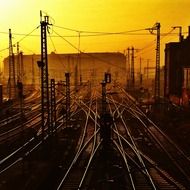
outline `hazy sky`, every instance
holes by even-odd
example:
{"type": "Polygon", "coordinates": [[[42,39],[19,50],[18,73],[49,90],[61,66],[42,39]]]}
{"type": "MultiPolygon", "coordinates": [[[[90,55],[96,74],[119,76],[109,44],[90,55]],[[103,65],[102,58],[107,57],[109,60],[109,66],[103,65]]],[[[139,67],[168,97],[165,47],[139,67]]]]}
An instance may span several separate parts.
{"type": "MultiPolygon", "coordinates": [[[[91,0],[0,0],[0,56],[1,58],[8,55],[8,50],[2,50],[8,47],[8,31],[10,27],[13,34],[13,44],[20,40],[20,48],[25,54],[40,53],[40,28],[36,28],[40,25],[40,10],[49,15],[50,17],[50,22],[54,25],[49,28],[51,38],[48,39],[48,52],[55,51],[59,53],[77,52],[77,50],[71,46],[71,44],[78,48],[78,32],[70,31],[61,28],[59,27],[64,27],[80,31],[99,32],[117,32],[130,31],[148,28],[150,28],[157,22],[161,22],[161,32],[166,33],[170,32],[172,26],[183,26],[183,32],[187,32],[190,24],[190,0],[91,0]],[[29,34],[31,31],[33,36],[28,36],[23,39],[24,36],[15,34],[29,34]],[[59,37],[62,36],[69,36],[67,35],[76,37],[59,37]]],[[[154,62],[156,42],[155,42],[156,36],[150,34],[148,30],[141,30],[143,31],[133,32],[132,35],[127,34],[88,36],[82,37],[82,35],[87,35],[87,33],[79,33],[81,34],[80,43],[80,49],[85,52],[118,51],[122,52],[127,48],[133,46],[139,50],[136,54],[136,61],[140,56],[145,60],[150,59],[154,62]]],[[[164,53],[163,51],[165,43],[178,40],[177,34],[179,30],[177,29],[171,32],[173,33],[161,38],[161,46],[161,52],[162,58],[164,53]]],[[[17,51],[15,47],[13,51],[17,51]]],[[[88,33],[91,35],[95,33],[88,33]]]]}

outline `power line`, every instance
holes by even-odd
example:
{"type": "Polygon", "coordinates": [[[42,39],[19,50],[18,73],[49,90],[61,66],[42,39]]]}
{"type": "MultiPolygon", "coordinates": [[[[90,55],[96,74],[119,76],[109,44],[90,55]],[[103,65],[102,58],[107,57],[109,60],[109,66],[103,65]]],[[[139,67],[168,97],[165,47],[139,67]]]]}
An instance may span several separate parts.
{"type": "Polygon", "coordinates": [[[60,26],[54,25],[55,27],[71,31],[77,32],[78,34],[78,32],[83,33],[88,33],[103,34],[123,34],[133,32],[143,31],[147,29],[146,28],[142,29],[131,30],[127,31],[114,32],[110,32],[96,31],[90,31],[78,30],[70,28],[60,26]]]}
{"type": "MultiPolygon", "coordinates": [[[[54,52],[57,52],[57,50],[54,43],[50,34],[49,33],[49,37],[51,42],[54,49],[54,52]]],[[[58,55],[60,54],[56,54],[60,63],[63,64],[64,68],[65,68],[65,67],[62,61],[60,56],[58,55]]]]}
{"type": "MultiPolygon", "coordinates": [[[[26,38],[30,36],[31,36],[32,33],[39,28],[39,27],[40,26],[36,27],[30,32],[26,34],[22,34],[23,35],[25,36],[23,37],[15,43],[12,45],[14,46],[18,43],[19,43],[25,39],[26,38]]],[[[8,47],[6,48],[4,48],[0,50],[0,52],[2,52],[10,48],[8,47]]],[[[0,33],[2,33],[1,31],[0,33]]],[[[7,32],[6,34],[8,34],[7,32]]],[[[14,34],[13,32],[12,34],[14,34]]],[[[17,33],[17,35],[18,35],[18,34],[17,33]]],[[[20,35],[21,35],[21,34],[20,34],[20,35]]]]}
{"type": "Polygon", "coordinates": [[[40,27],[40,25],[38,26],[31,31],[31,32],[27,34],[22,38],[18,41],[16,42],[20,42],[19,43],[25,39],[27,37],[28,37],[36,30],[40,27]]]}
{"type": "Polygon", "coordinates": [[[56,48],[51,36],[50,34],[49,36],[50,40],[54,49],[55,53],[56,52],[56,48]]]}
{"type": "MultiPolygon", "coordinates": [[[[118,66],[117,66],[112,63],[101,58],[99,58],[90,54],[83,52],[70,42],[62,36],[60,35],[54,30],[53,31],[59,36],[61,37],[59,38],[61,38],[76,50],[80,53],[83,54],[87,55],[88,56],[98,60],[107,64],[111,65],[115,67],[119,67],[118,66]]],[[[124,67],[120,67],[122,69],[124,69],[124,67]]]]}
{"type": "Polygon", "coordinates": [[[55,31],[55,30],[52,31],[56,34],[66,42],[76,50],[81,53],[82,53],[78,48],[66,39],[55,31]]]}
{"type": "MultiPolygon", "coordinates": [[[[52,26],[63,29],[70,31],[76,32],[79,33],[79,32],[81,33],[81,37],[99,36],[112,35],[151,35],[148,33],[133,33],[136,32],[148,30],[152,29],[150,28],[139,29],[126,31],[114,32],[108,32],[92,31],[86,31],[74,29],[60,26],[54,25],[52,26]]],[[[65,37],[78,37],[78,35],[71,35],[69,36],[62,36],[65,37]]],[[[160,35],[164,36],[169,34],[168,33],[163,33],[160,35]]],[[[175,35],[178,33],[173,33],[170,35],[175,35]]],[[[154,34],[153,32],[152,34],[154,34]]]]}
{"type": "MultiPolygon", "coordinates": [[[[132,31],[115,32],[103,32],[83,31],[71,29],[70,31],[80,32],[81,33],[80,37],[89,37],[98,36],[115,35],[137,35],[141,36],[146,35],[150,35],[150,33],[132,33],[135,32],[145,30],[147,29],[131,30],[132,31]],[[85,34],[82,34],[83,33],[85,34]]],[[[32,32],[27,34],[21,33],[13,33],[15,32],[11,33],[15,36],[35,37],[39,37],[41,35],[37,34],[30,34],[34,32],[32,30],[32,32]]],[[[78,39],[78,34],[74,35],[62,35],[60,36],[66,37],[77,37],[78,39]]],[[[6,32],[0,31],[0,34],[6,34],[7,36],[8,32],[6,32]]],[[[168,33],[161,33],[161,37],[162,36],[168,35],[168,33]]],[[[178,33],[170,33],[170,35],[178,35],[178,33]]],[[[53,35],[50,37],[59,37],[59,36],[53,35]]],[[[183,34],[187,33],[189,32],[183,32],[183,34]]],[[[38,29],[39,25],[38,27],[34,29],[35,32],[35,29],[38,29]]],[[[56,27],[58,26],[52,25],[56,27]]]]}
{"type": "MultiPolygon", "coordinates": [[[[140,49],[138,52],[139,53],[143,52],[143,51],[148,49],[155,45],[156,39],[155,39],[147,45],[140,49]]],[[[166,37],[170,35],[175,29],[176,28],[172,28],[169,32],[165,33],[162,33],[161,40],[160,38],[161,41],[166,37]]],[[[155,35],[157,35],[152,32],[154,31],[150,31],[151,34],[155,35]]]]}
{"type": "MultiPolygon", "coordinates": [[[[117,32],[108,32],[92,31],[88,31],[78,30],[70,28],[60,26],[52,25],[52,26],[75,32],[80,33],[80,37],[89,37],[98,36],[115,35],[140,35],[138,36],[145,35],[150,35],[150,33],[134,33],[137,32],[145,30],[151,30],[151,28],[138,29],[134,30],[125,31],[117,32]]],[[[18,41],[19,42],[23,41],[26,37],[38,37],[41,35],[33,34],[32,33],[39,28],[39,26],[35,28],[31,31],[31,32],[27,34],[19,33],[11,33],[14,35],[23,36],[25,36],[18,41]]],[[[61,37],[62,38],[68,43],[75,49],[78,51],[78,48],[69,42],[65,37],[73,37],[78,38],[78,34],[76,35],[61,35],[57,33],[53,30],[57,35],[51,35],[51,38],[57,37],[61,37]]],[[[164,37],[168,36],[169,35],[175,35],[179,33],[173,33],[171,32],[175,29],[173,28],[172,30],[166,33],[162,33],[161,36],[164,37]]],[[[141,51],[150,47],[154,45],[155,40],[149,45],[148,45],[141,49],[141,51]]],[[[0,52],[2,52],[8,49],[8,47],[0,50],[0,52]]],[[[0,32],[2,34],[8,34],[8,32],[0,32]]],[[[13,44],[14,45],[17,43],[13,44]]]]}

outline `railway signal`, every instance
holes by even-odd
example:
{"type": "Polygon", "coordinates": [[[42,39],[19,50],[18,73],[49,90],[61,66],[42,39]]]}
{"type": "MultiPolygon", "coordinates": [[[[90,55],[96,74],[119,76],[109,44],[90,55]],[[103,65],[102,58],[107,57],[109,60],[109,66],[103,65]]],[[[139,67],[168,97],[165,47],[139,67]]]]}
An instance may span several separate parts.
{"type": "Polygon", "coordinates": [[[105,83],[111,83],[111,73],[106,72],[105,74],[105,78],[104,81],[105,79],[105,83]]]}
{"type": "Polygon", "coordinates": [[[111,83],[111,74],[109,73],[105,73],[104,78],[104,79],[101,84],[102,84],[102,111],[100,119],[100,124],[101,126],[100,131],[100,135],[103,140],[103,145],[104,147],[108,145],[110,141],[111,137],[111,129],[112,121],[113,121],[112,117],[110,113],[108,113],[107,109],[106,92],[106,85],[107,83],[111,83]]]}
{"type": "Polygon", "coordinates": [[[113,119],[110,113],[105,113],[101,115],[100,122],[101,127],[100,130],[100,135],[103,140],[103,144],[104,146],[108,145],[111,139],[111,128],[113,121],[113,119]]]}

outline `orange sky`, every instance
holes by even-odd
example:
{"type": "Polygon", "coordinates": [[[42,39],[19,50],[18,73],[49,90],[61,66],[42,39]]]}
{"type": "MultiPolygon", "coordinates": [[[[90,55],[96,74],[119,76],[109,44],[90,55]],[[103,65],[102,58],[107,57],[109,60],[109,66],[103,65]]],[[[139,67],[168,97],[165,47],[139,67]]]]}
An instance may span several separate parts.
{"type": "MultiPolygon", "coordinates": [[[[59,53],[78,52],[72,46],[63,39],[59,37],[55,37],[57,34],[65,36],[71,35],[77,36],[78,32],[73,32],[58,28],[57,26],[65,27],[82,31],[120,32],[149,28],[153,26],[157,22],[161,22],[161,32],[166,33],[170,31],[172,26],[182,26],[184,32],[187,32],[188,26],[190,23],[190,13],[189,9],[190,5],[190,0],[95,0],[91,1],[87,0],[0,0],[0,61],[4,57],[8,55],[8,50],[2,50],[8,47],[8,35],[1,32],[8,32],[9,28],[12,28],[12,33],[23,34],[28,34],[40,24],[40,18],[39,14],[41,9],[50,16],[50,20],[53,25],[50,30],[51,40],[48,38],[48,52],[55,51],[59,53]]],[[[154,62],[155,52],[155,36],[144,30],[144,31],[135,32],[134,35],[114,35],[81,37],[80,49],[85,52],[102,51],[118,51],[122,52],[127,48],[133,46],[139,50],[136,54],[136,60],[138,60],[140,56],[145,60],[150,59],[154,62]]],[[[23,36],[13,34],[13,44],[20,40],[20,48],[25,54],[40,53],[40,27],[31,34],[38,36],[28,36],[22,40],[23,36]]],[[[164,45],[168,42],[178,40],[177,29],[171,33],[174,35],[169,35],[163,38],[161,42],[161,64],[163,64],[164,45]]],[[[78,48],[78,37],[66,37],[64,38],[78,48]]],[[[13,51],[17,51],[15,47],[13,51]]]]}

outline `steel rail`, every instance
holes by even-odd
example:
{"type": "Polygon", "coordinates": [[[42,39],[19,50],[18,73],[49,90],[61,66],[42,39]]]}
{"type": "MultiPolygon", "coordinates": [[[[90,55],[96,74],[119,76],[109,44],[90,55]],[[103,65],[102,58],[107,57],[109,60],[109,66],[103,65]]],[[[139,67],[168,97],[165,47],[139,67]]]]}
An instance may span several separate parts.
{"type": "MultiPolygon", "coordinates": [[[[120,148],[121,152],[120,152],[123,158],[128,172],[131,184],[133,189],[135,190],[136,189],[135,186],[134,180],[130,170],[130,167],[124,153],[124,150],[123,145],[120,138],[119,137],[118,135],[119,145],[120,143],[120,148]]],[[[118,130],[117,125],[114,123],[116,122],[113,123],[115,127],[117,132],[119,133],[118,130]]],[[[110,104],[108,104],[109,106],[109,108],[112,115],[112,110],[110,104]]]]}
{"type": "Polygon", "coordinates": [[[82,152],[87,146],[91,141],[93,139],[94,135],[99,132],[99,130],[95,133],[94,134],[90,139],[88,139],[86,143],[84,142],[87,130],[88,121],[90,116],[90,114],[92,103],[92,97],[91,99],[89,109],[86,113],[86,119],[84,128],[81,139],[79,145],[77,149],[77,151],[74,158],[71,163],[64,176],[58,186],[57,189],[58,190],[61,188],[65,180],[68,176],[70,172],[77,160],[81,154],[82,152]]]}
{"type": "Polygon", "coordinates": [[[97,146],[96,148],[97,134],[97,122],[98,124],[97,119],[98,112],[97,107],[97,96],[96,98],[96,105],[95,109],[96,107],[95,114],[94,129],[94,140],[92,146],[91,155],[90,153],[90,158],[87,165],[84,173],[80,182],[78,189],[79,189],[81,188],[85,178],[87,174],[87,170],[88,171],[93,158],[99,147],[102,141],[97,145],[97,146]]]}
{"type": "MultiPolygon", "coordinates": [[[[133,145],[136,150],[136,154],[139,160],[147,175],[147,177],[148,177],[153,189],[156,189],[156,187],[153,181],[151,176],[148,171],[148,169],[147,169],[145,164],[140,154],[138,149],[132,136],[130,133],[129,129],[127,128],[129,127],[127,127],[122,115],[120,114],[119,109],[116,109],[116,112],[117,111],[120,118],[127,133],[133,145]]],[[[117,106],[112,96],[111,97],[112,101],[115,107],[116,108],[117,108],[117,106]]]]}

